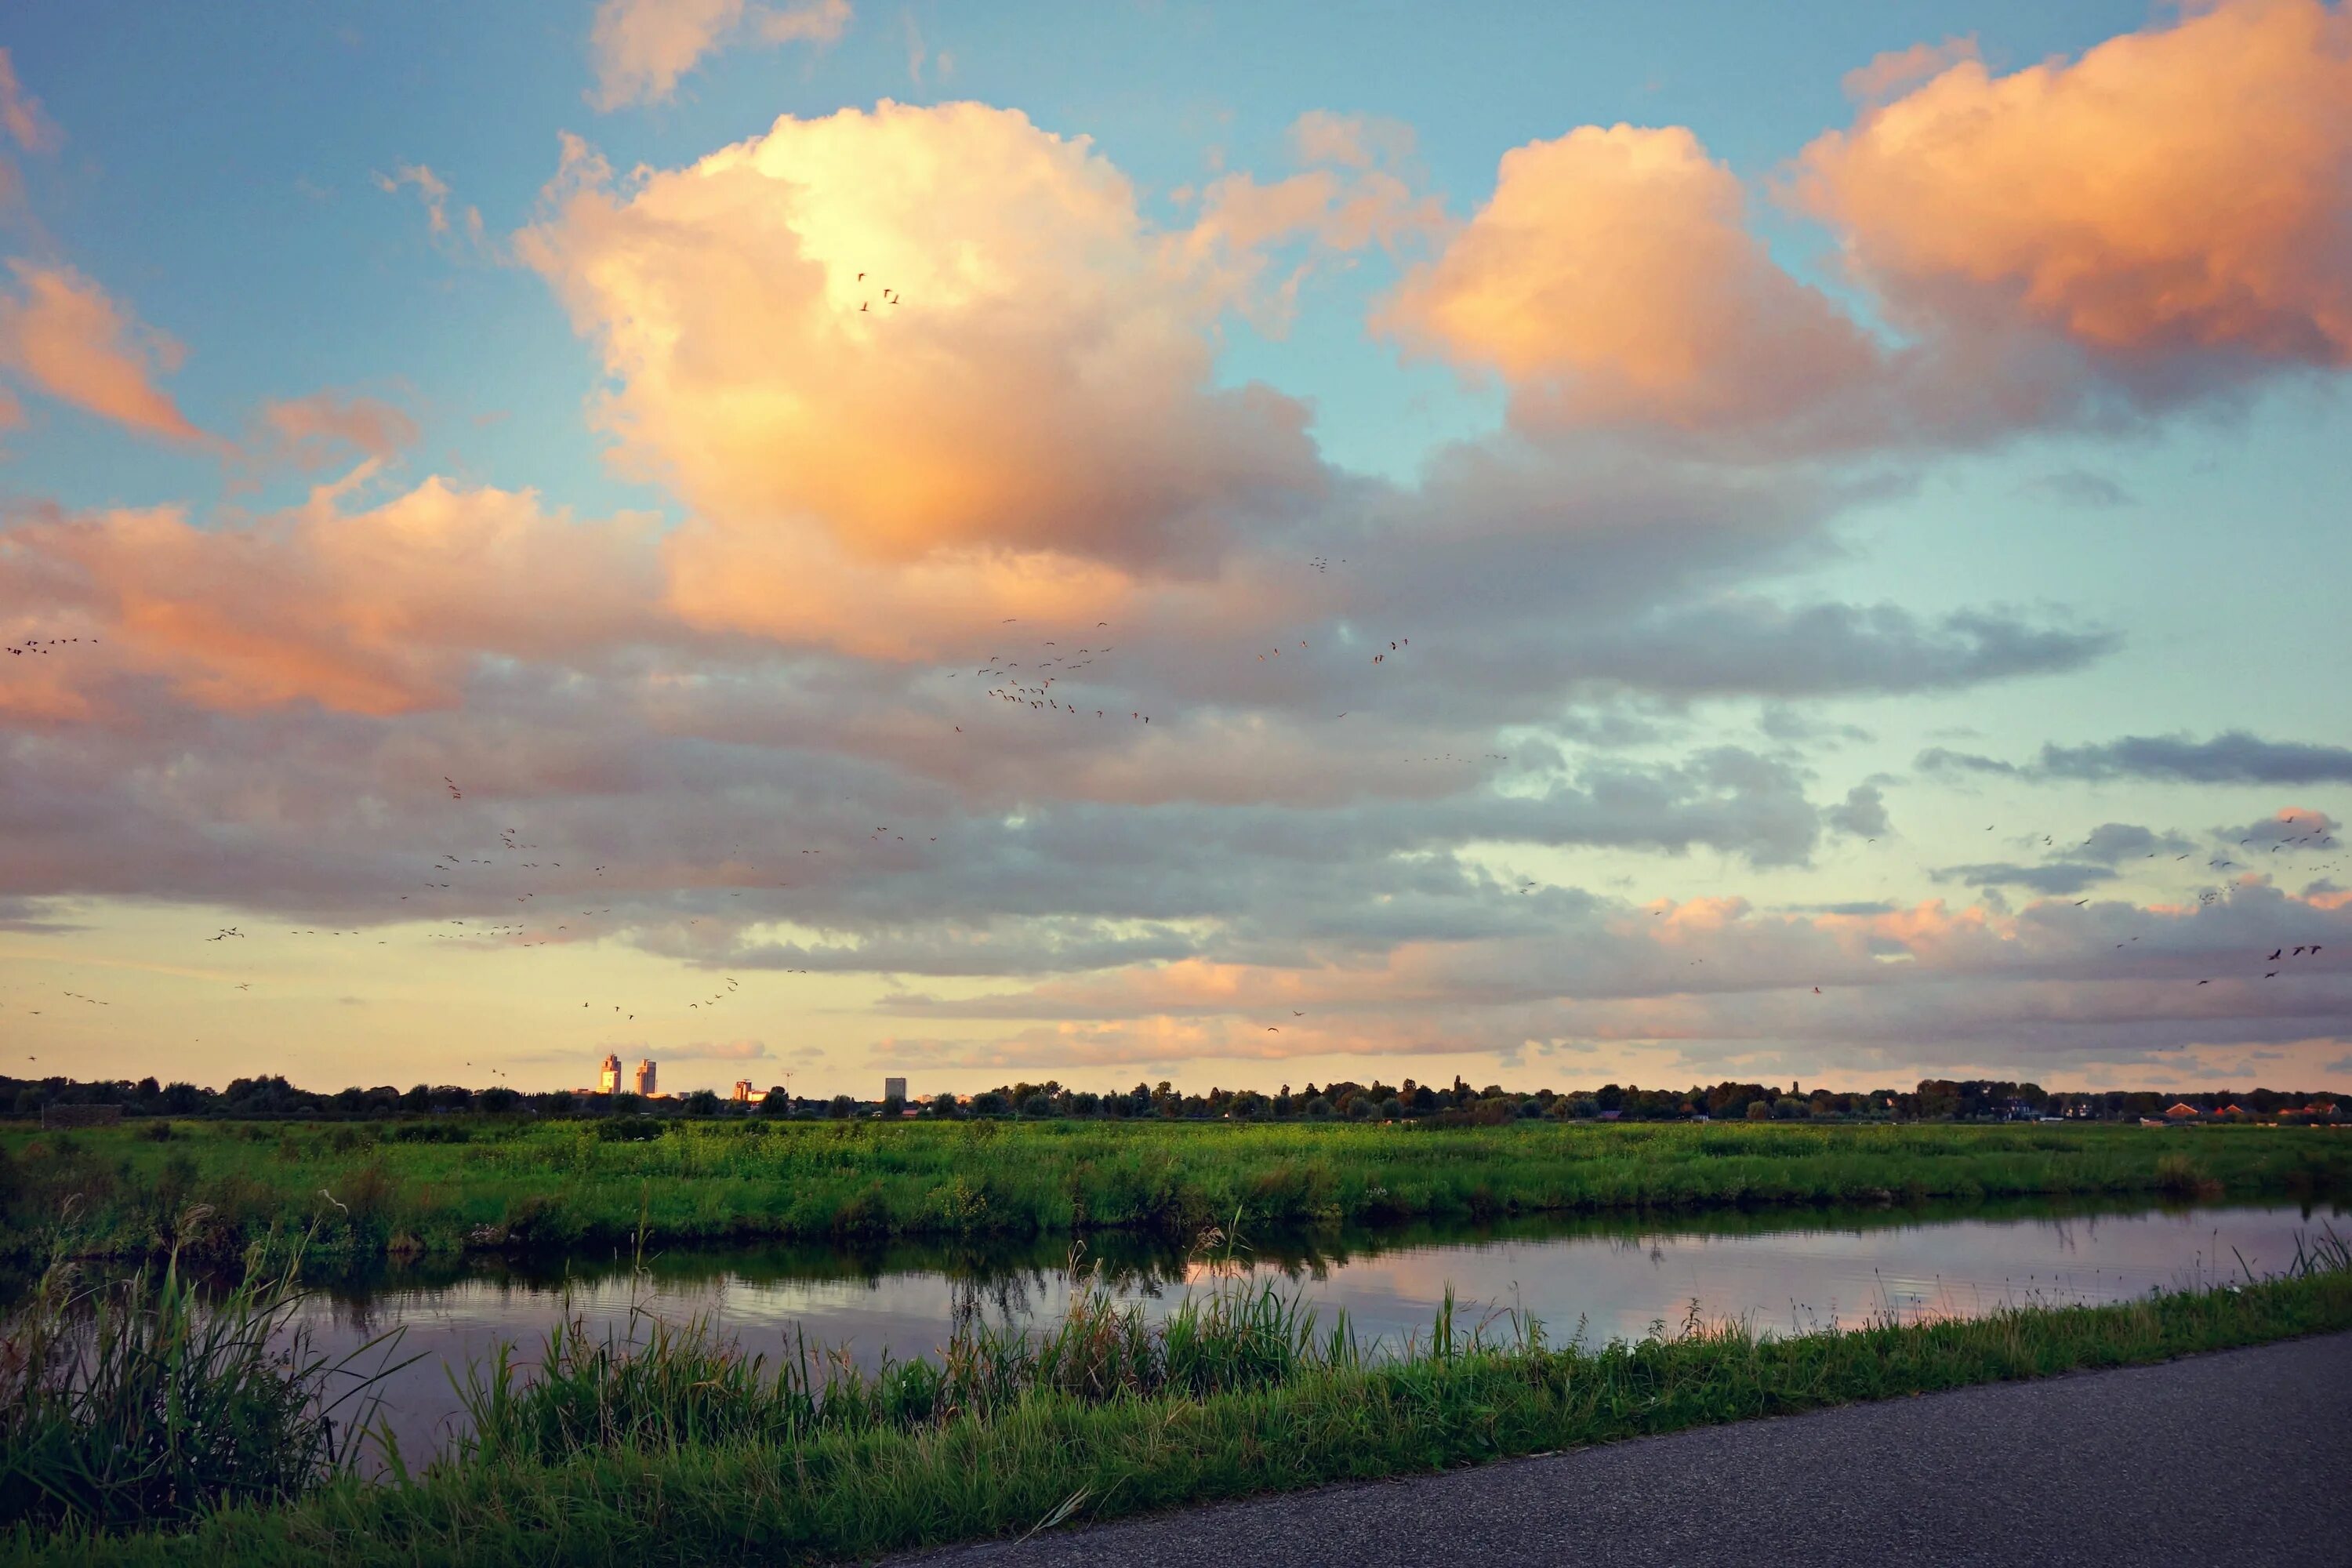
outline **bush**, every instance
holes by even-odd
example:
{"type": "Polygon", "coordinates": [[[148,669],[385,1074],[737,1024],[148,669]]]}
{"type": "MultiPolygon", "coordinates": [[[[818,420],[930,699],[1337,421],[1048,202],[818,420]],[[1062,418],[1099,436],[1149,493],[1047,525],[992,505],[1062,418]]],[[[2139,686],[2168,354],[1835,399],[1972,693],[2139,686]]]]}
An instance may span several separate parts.
{"type": "Polygon", "coordinates": [[[1772,1113],[1770,1104],[1762,1100],[1754,1100],[1749,1102],[1745,1112],[1745,1119],[1750,1121],[1762,1121],[1770,1120],[1772,1113]]]}

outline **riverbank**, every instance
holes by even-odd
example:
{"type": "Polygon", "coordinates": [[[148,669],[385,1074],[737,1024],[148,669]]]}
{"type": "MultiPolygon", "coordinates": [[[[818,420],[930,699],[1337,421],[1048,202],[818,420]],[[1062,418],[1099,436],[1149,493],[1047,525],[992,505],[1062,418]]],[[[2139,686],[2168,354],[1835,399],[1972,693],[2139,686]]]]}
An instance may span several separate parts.
{"type": "Polygon", "coordinates": [[[1401,1126],[970,1121],[958,1123],[549,1122],[478,1118],[406,1123],[144,1123],[68,1132],[0,1130],[0,1254],[22,1265],[49,1255],[66,1214],[84,1256],[183,1255],[231,1261],[263,1234],[311,1230],[314,1258],[346,1264],[392,1257],[625,1246],[904,1237],[1064,1237],[1117,1228],[1191,1239],[1214,1225],[1306,1227],[1548,1214],[2097,1194],[2310,1196],[2352,1188],[2352,1138],[2326,1128],[1750,1124],[1570,1125],[1534,1122],[1432,1131],[1401,1126]]]}
{"type": "Polygon", "coordinates": [[[28,1563],[515,1563],[838,1560],[1351,1479],[1405,1474],[1758,1416],[2177,1356],[2352,1327],[2352,1251],[2331,1237],[2299,1257],[2287,1277],[2097,1308],[2005,1310],[1979,1318],[1771,1338],[1695,1322],[1627,1344],[1554,1346],[1525,1318],[1465,1328],[1443,1311],[1428,1334],[1397,1353],[1370,1354],[1270,1290],[1212,1291],[1159,1324],[1083,1293],[1059,1328],[1035,1336],[965,1338],[940,1363],[906,1362],[868,1373],[806,1354],[772,1366],[688,1326],[653,1326],[634,1344],[560,1334],[528,1378],[503,1359],[482,1370],[471,1390],[477,1440],[457,1454],[389,1486],[337,1478],[292,1504],[229,1506],[178,1534],[14,1536],[0,1560],[28,1563]]]}

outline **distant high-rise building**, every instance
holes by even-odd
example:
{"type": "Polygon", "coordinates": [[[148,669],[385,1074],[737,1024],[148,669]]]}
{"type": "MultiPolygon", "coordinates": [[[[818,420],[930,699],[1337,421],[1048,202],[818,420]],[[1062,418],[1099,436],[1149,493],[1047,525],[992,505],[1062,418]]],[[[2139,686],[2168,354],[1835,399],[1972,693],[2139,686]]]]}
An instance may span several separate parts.
{"type": "Polygon", "coordinates": [[[884,1097],[885,1100],[895,1100],[903,1103],[907,1099],[907,1079],[902,1077],[886,1077],[884,1086],[884,1097]]]}
{"type": "Polygon", "coordinates": [[[752,1085],[751,1080],[741,1079],[735,1081],[730,1100],[737,1103],[749,1103],[752,1097],[752,1085]]]}
{"type": "Polygon", "coordinates": [[[622,1063],[616,1054],[608,1054],[601,1067],[598,1092],[608,1095],[619,1092],[622,1087],[622,1063]]]}
{"type": "Polygon", "coordinates": [[[656,1063],[650,1058],[637,1062],[634,1075],[634,1092],[644,1097],[651,1098],[656,1094],[656,1063]]]}

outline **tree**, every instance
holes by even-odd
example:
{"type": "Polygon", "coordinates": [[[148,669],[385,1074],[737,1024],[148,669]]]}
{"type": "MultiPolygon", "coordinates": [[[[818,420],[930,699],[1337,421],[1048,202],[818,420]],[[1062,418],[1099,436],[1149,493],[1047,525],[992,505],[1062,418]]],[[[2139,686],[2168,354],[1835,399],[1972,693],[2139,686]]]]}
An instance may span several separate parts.
{"type": "Polygon", "coordinates": [[[1761,1099],[1749,1101],[1745,1111],[1745,1119],[1751,1121],[1762,1121],[1770,1120],[1772,1113],[1770,1105],[1761,1099]]]}
{"type": "Polygon", "coordinates": [[[481,1091],[478,1102],[480,1110],[487,1114],[505,1114],[512,1111],[520,1102],[521,1097],[518,1091],[505,1087],[493,1087],[481,1091]]]}
{"type": "Polygon", "coordinates": [[[705,1089],[693,1091],[685,1098],[685,1109],[688,1114],[700,1117],[715,1116],[719,1110],[719,1102],[714,1091],[705,1089]]]}
{"type": "Polygon", "coordinates": [[[845,1092],[834,1096],[828,1106],[828,1115],[834,1119],[847,1119],[854,1114],[856,1107],[854,1100],[845,1092]]]}
{"type": "Polygon", "coordinates": [[[960,1105],[954,1093],[943,1091],[930,1099],[929,1107],[934,1117],[942,1120],[954,1119],[960,1112],[960,1105]]]}

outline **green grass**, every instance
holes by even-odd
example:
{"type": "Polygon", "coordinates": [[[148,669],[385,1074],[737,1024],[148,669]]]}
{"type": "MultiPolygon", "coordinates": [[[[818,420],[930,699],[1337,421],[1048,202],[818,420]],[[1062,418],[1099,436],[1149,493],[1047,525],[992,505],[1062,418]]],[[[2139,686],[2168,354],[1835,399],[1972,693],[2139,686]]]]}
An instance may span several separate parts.
{"type": "Polygon", "coordinates": [[[1662,1330],[1636,1343],[1553,1346],[1524,1318],[1462,1326],[1444,1310],[1427,1336],[1400,1350],[1368,1355],[1341,1324],[1319,1325],[1292,1300],[1235,1283],[1188,1301],[1161,1326],[1085,1291],[1059,1328],[1033,1338],[965,1335],[940,1363],[913,1362],[863,1374],[847,1363],[799,1352],[772,1366],[713,1340],[698,1324],[653,1325],[624,1341],[560,1331],[527,1378],[505,1356],[477,1369],[469,1387],[479,1435],[474,1445],[388,1485],[332,1477],[297,1503],[229,1505],[178,1533],[18,1532],[0,1541],[0,1562],[32,1563],[626,1563],[634,1565],[839,1560],[1341,1479],[1392,1476],[1716,1423],[2004,1380],[2139,1363],[2352,1326],[2352,1251],[2330,1235],[2284,1278],[2095,1308],[2009,1310],[1979,1319],[1769,1338],[1736,1325],[1662,1330]]]}
{"type": "Polygon", "coordinates": [[[1185,1237],[1237,1214],[1255,1228],[1631,1210],[2076,1194],[2309,1195],[2352,1186],[2352,1139],[2327,1129],[2210,1127],[2189,1131],[2105,1126],[1679,1124],[1597,1126],[1529,1123],[1437,1132],[1373,1125],[1139,1122],[788,1123],[675,1121],[644,1142],[611,1138],[602,1124],[469,1118],[446,1124],[177,1123],[159,1141],[152,1123],[65,1133],[0,1130],[0,1256],[43,1258],[68,1205],[78,1237],[97,1256],[156,1256],[176,1245],[190,1256],[232,1260],[259,1235],[316,1227],[313,1253],[334,1261],[466,1250],[625,1246],[641,1228],[660,1246],[756,1239],[1069,1236],[1111,1226],[1185,1237]],[[440,1125],[457,1142],[419,1141],[440,1125]]]}
{"type": "Polygon", "coordinates": [[[293,1317],[301,1299],[299,1248],[255,1258],[243,1280],[223,1297],[206,1301],[173,1259],[157,1270],[88,1284],[71,1262],[58,1262],[0,1329],[0,1520],[114,1526],[184,1521],[238,1501],[289,1500],[348,1470],[371,1420],[368,1389],[382,1376],[356,1372],[359,1352],[333,1359],[313,1352],[293,1317]]]}

